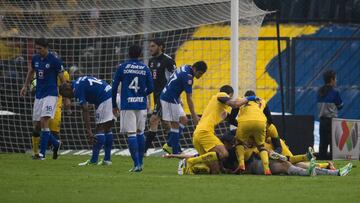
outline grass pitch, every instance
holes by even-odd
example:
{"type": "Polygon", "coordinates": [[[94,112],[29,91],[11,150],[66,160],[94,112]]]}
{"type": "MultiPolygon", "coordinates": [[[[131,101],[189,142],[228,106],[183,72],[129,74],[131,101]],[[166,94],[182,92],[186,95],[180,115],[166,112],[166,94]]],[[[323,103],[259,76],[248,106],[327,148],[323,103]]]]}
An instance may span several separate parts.
{"type": "MultiPolygon", "coordinates": [[[[349,176],[345,177],[320,176],[316,177],[265,176],[241,175],[226,175],[212,176],[208,175],[190,176],[178,176],[176,172],[177,166],[177,160],[169,160],[156,157],[145,157],[145,170],[141,173],[129,173],[132,163],[130,157],[113,156],[113,166],[96,166],[78,167],[78,163],[87,160],[88,156],[61,156],[59,160],[32,161],[28,155],[20,154],[0,154],[0,202],[4,203],[13,202],[21,203],[28,202],[40,203],[44,202],[55,203],[66,203],[117,202],[121,203],[136,202],[141,203],[145,202],[170,203],[183,202],[259,202],[263,203],[276,202],[303,202],[307,203],[314,202],[360,202],[360,161],[353,161],[354,167],[349,176]]],[[[343,166],[346,162],[338,161],[337,166],[343,166]]]]}

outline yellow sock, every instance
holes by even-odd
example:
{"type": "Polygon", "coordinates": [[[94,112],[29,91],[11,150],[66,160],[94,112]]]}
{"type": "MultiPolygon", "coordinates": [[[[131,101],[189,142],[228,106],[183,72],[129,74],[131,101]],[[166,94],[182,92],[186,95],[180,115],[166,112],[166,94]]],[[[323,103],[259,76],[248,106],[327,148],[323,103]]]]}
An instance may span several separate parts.
{"type": "Polygon", "coordinates": [[[326,169],[329,165],[329,163],[316,163],[316,166],[321,168],[325,168],[326,169]]]}
{"type": "Polygon", "coordinates": [[[245,170],[245,160],[244,162],[245,156],[245,149],[243,145],[237,145],[236,147],[236,151],[237,157],[239,164],[240,167],[243,167],[240,169],[245,170]]]}
{"type": "Polygon", "coordinates": [[[270,170],[269,165],[269,161],[268,152],[265,150],[261,150],[259,154],[263,165],[264,171],[266,171],[270,170]]]}
{"type": "Polygon", "coordinates": [[[187,159],[187,163],[191,164],[189,165],[202,164],[207,164],[214,161],[218,161],[218,158],[216,152],[210,152],[206,153],[197,157],[195,157],[187,159]]]}
{"type": "Polygon", "coordinates": [[[40,137],[34,136],[32,136],[32,147],[34,155],[39,154],[39,149],[40,137]]]}
{"type": "Polygon", "coordinates": [[[194,174],[209,174],[210,172],[210,168],[205,164],[195,164],[195,165],[191,167],[190,171],[194,174]]]}
{"type": "Polygon", "coordinates": [[[307,158],[306,154],[301,154],[303,155],[297,155],[290,157],[289,156],[289,161],[293,164],[295,164],[299,162],[302,162],[309,161],[307,158]]]}

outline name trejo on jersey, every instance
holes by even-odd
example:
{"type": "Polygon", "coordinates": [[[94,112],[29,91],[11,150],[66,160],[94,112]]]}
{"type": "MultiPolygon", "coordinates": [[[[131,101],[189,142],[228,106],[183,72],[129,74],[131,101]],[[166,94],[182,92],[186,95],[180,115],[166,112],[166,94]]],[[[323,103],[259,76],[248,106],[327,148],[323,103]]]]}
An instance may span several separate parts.
{"type": "Polygon", "coordinates": [[[144,97],[130,97],[126,99],[128,100],[127,101],[130,103],[140,102],[144,102],[144,97]]]}

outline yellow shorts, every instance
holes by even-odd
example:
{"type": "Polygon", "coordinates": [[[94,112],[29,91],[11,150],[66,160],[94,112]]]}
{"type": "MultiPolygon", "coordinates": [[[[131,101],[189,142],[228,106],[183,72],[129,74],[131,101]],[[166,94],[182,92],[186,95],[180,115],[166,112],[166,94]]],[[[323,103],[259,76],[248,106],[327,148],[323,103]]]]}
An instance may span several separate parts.
{"type": "Polygon", "coordinates": [[[223,144],[217,136],[212,132],[200,130],[195,130],[194,134],[193,135],[193,144],[195,148],[199,154],[200,155],[204,154],[208,152],[216,146],[219,145],[223,146],[223,144]]]}
{"type": "Polygon", "coordinates": [[[57,105],[56,107],[56,111],[53,119],[50,119],[49,124],[49,128],[51,132],[54,132],[59,133],[60,131],[61,122],[62,112],[62,108],[57,105]]]}
{"type": "Polygon", "coordinates": [[[266,122],[262,121],[239,121],[238,123],[238,127],[236,133],[236,138],[240,141],[249,144],[255,143],[257,145],[263,145],[265,144],[266,132],[266,122]]]}

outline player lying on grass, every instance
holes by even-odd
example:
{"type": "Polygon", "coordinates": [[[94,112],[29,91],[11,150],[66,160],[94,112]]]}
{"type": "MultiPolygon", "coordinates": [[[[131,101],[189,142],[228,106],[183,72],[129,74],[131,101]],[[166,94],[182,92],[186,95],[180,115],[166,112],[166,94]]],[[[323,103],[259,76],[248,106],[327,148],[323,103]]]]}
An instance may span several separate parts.
{"type": "MultiPolygon", "coordinates": [[[[166,158],[176,158],[183,159],[179,162],[178,175],[211,174],[217,174],[221,171],[222,173],[233,174],[239,174],[237,157],[234,142],[234,137],[230,134],[226,134],[220,138],[226,147],[229,153],[229,155],[226,159],[221,162],[222,168],[219,168],[218,165],[213,162],[208,162],[207,164],[201,163],[192,165],[191,168],[186,170],[186,166],[187,160],[198,155],[188,155],[184,154],[178,155],[169,154],[164,156],[166,158]]],[[[352,168],[352,164],[350,163],[338,170],[332,170],[324,169],[316,167],[315,159],[312,159],[309,166],[306,169],[292,165],[289,161],[285,161],[269,159],[269,166],[271,170],[274,175],[284,175],[307,176],[323,175],[342,176],[346,176],[350,172],[352,168]]],[[[263,175],[263,166],[259,157],[257,148],[253,147],[245,150],[245,158],[247,167],[245,171],[242,171],[242,174],[246,174],[263,175]]]]}
{"type": "Polygon", "coordinates": [[[233,93],[233,89],[230,85],[225,85],[221,87],[219,92],[213,96],[211,98],[203,113],[201,118],[193,134],[193,144],[200,156],[187,159],[187,169],[191,169],[192,165],[202,163],[206,164],[210,162],[217,162],[224,159],[228,156],[228,153],[222,142],[221,142],[215,134],[215,127],[226,118],[232,107],[236,108],[246,104],[250,101],[253,101],[257,98],[253,96],[240,99],[232,100],[233,93]]]}
{"type": "Polygon", "coordinates": [[[83,119],[90,143],[93,144],[92,150],[92,154],[91,159],[79,164],[81,166],[90,165],[94,165],[98,162],[99,165],[111,165],[111,150],[113,142],[113,135],[111,129],[113,125],[113,119],[111,93],[111,86],[104,81],[90,76],[84,76],[79,78],[71,83],[66,83],[60,87],[60,94],[65,97],[70,98],[74,98],[74,96],[81,106],[82,109],[83,119]],[[92,132],[90,120],[89,105],[87,104],[91,104],[95,105],[95,111],[96,135],[94,136],[92,132]],[[99,162],[98,161],[99,153],[104,146],[105,155],[103,160],[99,162]]]}
{"type": "MultiPolygon", "coordinates": [[[[60,137],[59,137],[61,125],[62,112],[63,106],[66,110],[70,108],[71,103],[70,99],[64,97],[64,98],[59,94],[56,107],[54,118],[49,120],[49,127],[50,131],[55,138],[59,140],[60,137]],[[63,105],[64,102],[64,107],[63,105]]],[[[40,136],[39,132],[35,131],[34,130],[32,137],[32,147],[34,155],[33,154],[33,159],[38,159],[39,157],[39,149],[40,136]]],[[[37,82],[36,77],[35,78],[31,83],[30,88],[32,95],[35,95],[37,82]]],[[[58,153],[59,147],[53,149],[53,159],[57,159],[58,157],[58,153]]],[[[64,77],[67,82],[70,82],[70,77],[68,72],[64,70],[64,77]]],[[[58,76],[57,83],[58,87],[62,86],[61,85],[61,81],[59,77],[58,76]]]]}
{"type": "MultiPolygon", "coordinates": [[[[288,161],[284,161],[280,159],[281,155],[273,151],[269,151],[269,154],[274,154],[274,156],[270,156],[269,165],[270,169],[274,175],[278,175],[283,174],[292,175],[307,176],[322,175],[345,176],[350,172],[352,168],[352,164],[350,163],[338,170],[323,169],[319,167],[318,168],[314,158],[312,158],[309,164],[304,164],[300,165],[302,166],[294,165],[288,161]]],[[[232,133],[228,133],[221,137],[222,141],[228,150],[229,152],[229,157],[223,162],[223,166],[226,172],[231,173],[237,173],[241,172],[238,167],[238,162],[236,153],[235,148],[236,138],[235,140],[232,133]]],[[[247,169],[242,173],[247,173],[260,175],[263,174],[263,165],[259,156],[259,150],[255,147],[250,148],[245,148],[245,161],[247,165],[247,169]]]]}

